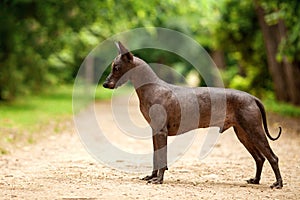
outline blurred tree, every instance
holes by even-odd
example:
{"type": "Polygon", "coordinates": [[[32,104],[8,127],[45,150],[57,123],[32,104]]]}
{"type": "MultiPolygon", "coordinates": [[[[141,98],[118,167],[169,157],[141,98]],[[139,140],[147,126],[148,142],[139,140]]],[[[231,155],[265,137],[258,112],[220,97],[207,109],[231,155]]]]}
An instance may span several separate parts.
{"type": "Polygon", "coordinates": [[[263,35],[268,61],[268,66],[274,82],[275,93],[278,100],[289,102],[300,105],[300,82],[299,78],[300,74],[300,61],[299,57],[300,51],[300,26],[299,22],[300,18],[300,3],[296,1],[268,0],[254,0],[255,5],[255,9],[263,35]]]}
{"type": "MultiPolygon", "coordinates": [[[[194,38],[209,51],[219,66],[225,68],[224,73],[229,86],[248,91],[257,95],[262,94],[266,90],[271,90],[273,83],[271,77],[274,81],[274,88],[278,99],[299,103],[299,67],[300,63],[298,55],[300,50],[299,33],[300,29],[299,18],[299,5],[298,1],[264,0],[222,0],[218,1],[196,0],[167,0],[163,1],[155,0],[146,2],[134,0],[123,1],[111,0],[91,0],[87,1],[73,0],[58,1],[52,0],[39,1],[35,0],[2,0],[0,4],[0,36],[0,100],[9,100],[21,94],[37,91],[50,84],[58,84],[62,82],[72,82],[85,56],[101,41],[115,34],[133,28],[154,26],[168,28],[182,32],[194,38]],[[268,51],[264,51],[264,41],[268,51]],[[270,49],[269,43],[273,45],[270,49]],[[226,59],[226,69],[224,63],[226,59]]],[[[146,55],[153,62],[163,63],[178,68],[186,76],[193,67],[171,54],[159,52],[146,55]]],[[[143,56],[143,51],[135,52],[143,56]]]]}
{"type": "MultiPolygon", "coordinates": [[[[140,27],[155,26],[171,28],[185,33],[191,35],[201,35],[202,42],[207,41],[203,39],[206,31],[205,26],[199,28],[201,17],[205,16],[200,11],[203,6],[207,6],[204,0],[187,2],[183,0],[176,1],[170,0],[162,1],[156,0],[145,2],[132,0],[120,2],[116,0],[104,0],[100,1],[96,0],[85,1],[75,0],[58,1],[52,0],[39,1],[33,0],[4,0],[0,2],[0,20],[1,24],[0,31],[1,36],[0,67],[0,100],[8,100],[12,99],[18,95],[34,91],[38,91],[48,84],[57,84],[64,81],[73,81],[79,67],[85,57],[91,49],[95,47],[98,43],[114,34],[133,28],[140,27]]],[[[156,54],[154,54],[153,59],[162,59],[156,54]]],[[[169,64],[176,61],[168,58],[169,64]]]]}
{"type": "Polygon", "coordinates": [[[221,49],[225,54],[226,64],[226,69],[223,70],[224,76],[224,81],[227,86],[249,92],[258,96],[262,96],[265,90],[270,90],[272,86],[269,74],[267,68],[266,57],[263,45],[263,40],[254,10],[253,4],[251,0],[242,1],[236,0],[225,0],[223,5],[220,6],[221,17],[213,37],[217,44],[217,49],[221,49]]]}
{"type": "Polygon", "coordinates": [[[75,2],[70,0],[65,1],[61,3],[57,1],[12,0],[8,1],[0,1],[0,21],[1,25],[0,30],[1,38],[0,47],[1,45],[0,58],[0,100],[8,100],[13,99],[16,95],[40,90],[45,85],[49,83],[59,81],[60,77],[59,74],[49,73],[52,70],[56,71],[54,65],[51,65],[48,60],[50,55],[63,49],[65,45],[74,42],[72,35],[74,32],[78,32],[83,24],[87,25],[91,23],[95,12],[81,12],[84,10],[94,10],[93,4],[82,1],[75,2]]]}
{"type": "Polygon", "coordinates": [[[300,104],[300,80],[296,77],[300,76],[300,64],[299,59],[300,43],[299,36],[300,24],[298,23],[300,19],[300,3],[296,1],[266,0],[248,0],[244,1],[234,0],[224,0],[224,4],[220,7],[221,11],[221,15],[220,22],[216,29],[215,39],[217,42],[217,47],[225,52],[227,67],[224,73],[225,81],[231,87],[244,90],[255,94],[261,97],[265,90],[274,90],[277,99],[295,104],[300,104]]]}

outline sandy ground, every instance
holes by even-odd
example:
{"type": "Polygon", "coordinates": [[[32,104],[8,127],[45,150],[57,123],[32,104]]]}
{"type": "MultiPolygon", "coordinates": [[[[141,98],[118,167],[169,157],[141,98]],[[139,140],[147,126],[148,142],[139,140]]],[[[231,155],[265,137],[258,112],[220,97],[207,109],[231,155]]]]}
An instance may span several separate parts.
{"type": "MultiPolygon", "coordinates": [[[[139,179],[151,171],[144,173],[130,173],[114,169],[100,162],[95,161],[91,155],[86,151],[76,131],[72,122],[63,122],[67,128],[62,133],[52,134],[33,145],[25,146],[14,151],[10,154],[0,156],[0,199],[300,199],[300,123],[299,119],[284,118],[272,115],[269,118],[269,125],[271,133],[276,133],[278,124],[282,125],[284,131],[280,139],[269,143],[280,159],[280,167],[284,183],[283,189],[277,190],[268,187],[276,180],[268,162],[265,162],[260,185],[248,185],[245,180],[253,177],[255,172],[254,160],[239,142],[231,129],[222,134],[212,152],[204,159],[198,159],[199,151],[208,129],[200,130],[193,144],[183,156],[166,171],[164,184],[160,185],[149,184],[139,179]]],[[[111,114],[111,102],[99,102],[95,106],[98,118],[104,129],[113,133],[109,136],[111,141],[115,141],[122,147],[132,149],[136,152],[143,151],[151,151],[151,140],[141,143],[134,143],[130,137],[121,140],[119,136],[122,134],[114,123],[111,114]]],[[[131,96],[129,111],[131,117],[139,121],[141,117],[137,110],[137,101],[131,96]]],[[[121,162],[119,159],[114,162],[121,162]]]]}

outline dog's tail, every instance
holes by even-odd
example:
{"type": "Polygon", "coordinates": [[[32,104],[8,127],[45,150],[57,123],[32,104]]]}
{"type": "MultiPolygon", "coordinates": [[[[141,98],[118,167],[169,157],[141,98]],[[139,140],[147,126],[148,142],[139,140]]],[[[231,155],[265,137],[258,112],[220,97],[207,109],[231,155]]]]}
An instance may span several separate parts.
{"type": "Polygon", "coordinates": [[[255,99],[255,101],[261,112],[262,120],[263,118],[263,123],[266,134],[268,137],[270,139],[274,141],[278,139],[280,137],[282,130],[281,126],[280,128],[279,126],[279,132],[277,136],[278,137],[273,138],[270,134],[267,126],[266,113],[263,105],[259,99],[255,99]]]}

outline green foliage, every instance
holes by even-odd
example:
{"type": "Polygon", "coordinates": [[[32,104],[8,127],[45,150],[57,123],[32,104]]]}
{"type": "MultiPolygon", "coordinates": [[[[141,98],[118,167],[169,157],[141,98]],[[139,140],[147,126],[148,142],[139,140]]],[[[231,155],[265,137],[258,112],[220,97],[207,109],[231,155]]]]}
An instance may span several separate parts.
{"type": "MultiPolygon", "coordinates": [[[[90,51],[100,42],[114,34],[134,28],[155,26],[168,28],[182,32],[194,38],[209,51],[221,50],[225,52],[226,68],[223,73],[226,86],[235,88],[250,92],[260,97],[267,91],[273,91],[272,80],[268,71],[264,43],[254,8],[254,0],[222,0],[218,1],[196,0],[167,0],[163,1],[155,0],[146,2],[134,0],[125,1],[109,0],[92,0],[88,1],[72,0],[61,1],[49,0],[42,1],[26,0],[5,0],[0,2],[0,32],[1,36],[0,45],[0,100],[12,100],[25,94],[37,93],[46,87],[58,85],[64,83],[72,83],[83,60],[90,51]]],[[[265,18],[269,25],[275,24],[282,19],[286,24],[288,37],[281,42],[277,57],[279,61],[285,56],[291,61],[299,61],[300,47],[300,26],[299,22],[300,12],[298,1],[264,0],[255,0],[262,5],[266,11],[265,18]]],[[[173,55],[159,52],[149,54],[145,51],[136,53],[144,58],[149,58],[153,62],[163,63],[172,66],[187,66],[179,69],[185,77],[193,67],[173,55]]]]}
{"type": "Polygon", "coordinates": [[[300,118],[300,107],[298,106],[297,106],[283,102],[279,102],[274,99],[269,97],[270,98],[267,98],[263,101],[267,111],[268,111],[272,112],[277,113],[284,116],[295,117],[300,118]]]}
{"type": "Polygon", "coordinates": [[[11,1],[0,1],[0,23],[1,21],[0,33],[2,39],[0,43],[1,47],[0,58],[0,99],[8,100],[12,99],[19,94],[29,93],[31,91],[40,91],[43,86],[53,82],[58,82],[62,79],[58,74],[50,73],[51,71],[60,72],[67,70],[65,69],[58,70],[47,60],[51,55],[62,50],[67,45],[72,42],[72,34],[81,30],[81,24],[89,25],[96,10],[88,14],[80,10],[93,9],[92,5],[87,4],[82,1],[75,2],[73,1],[65,1],[60,3],[55,1],[25,1],[13,0],[11,1]]]}
{"type": "Polygon", "coordinates": [[[277,24],[280,20],[284,21],[284,22],[287,27],[287,33],[288,37],[281,41],[277,58],[280,62],[285,55],[288,58],[290,62],[298,61],[300,60],[298,56],[300,53],[300,26],[299,22],[300,16],[300,5],[299,1],[287,0],[289,1],[275,0],[262,0],[261,3],[266,12],[265,19],[269,25],[277,24]]]}
{"type": "Polygon", "coordinates": [[[248,0],[244,1],[234,0],[226,0],[221,8],[221,15],[220,22],[216,28],[218,34],[215,36],[215,40],[218,41],[218,48],[222,49],[225,53],[227,67],[225,72],[223,72],[224,81],[226,86],[249,92],[260,97],[267,91],[272,90],[272,81],[268,71],[264,43],[254,9],[253,1],[248,0]]]}
{"type": "Polygon", "coordinates": [[[203,41],[208,29],[203,19],[199,25],[199,19],[207,13],[202,14],[202,6],[209,7],[207,1],[191,1],[187,2],[182,0],[178,1],[169,0],[163,1],[154,0],[147,3],[133,0],[120,2],[115,0],[106,0],[100,1],[96,0],[86,1],[74,0],[60,1],[48,0],[44,1],[22,0],[6,0],[0,2],[0,19],[1,25],[0,30],[1,38],[4,38],[0,42],[1,47],[0,56],[0,100],[11,100],[20,95],[41,91],[45,86],[58,84],[66,82],[71,84],[79,67],[86,55],[101,41],[115,34],[129,29],[138,27],[157,26],[172,28],[183,32],[190,35],[201,35],[203,41]]]}

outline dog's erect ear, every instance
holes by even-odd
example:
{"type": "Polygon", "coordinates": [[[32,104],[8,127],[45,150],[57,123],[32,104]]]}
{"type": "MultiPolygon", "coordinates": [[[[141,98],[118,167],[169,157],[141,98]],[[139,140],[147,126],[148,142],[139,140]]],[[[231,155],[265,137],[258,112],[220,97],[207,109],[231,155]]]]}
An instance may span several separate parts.
{"type": "Polygon", "coordinates": [[[129,52],[129,50],[125,48],[123,44],[119,41],[114,43],[116,44],[116,45],[118,49],[118,53],[121,55],[123,55],[129,52]]]}
{"type": "Polygon", "coordinates": [[[118,49],[119,54],[122,55],[122,59],[127,59],[129,61],[133,60],[133,56],[129,50],[125,48],[123,44],[119,41],[115,43],[118,49]]]}

